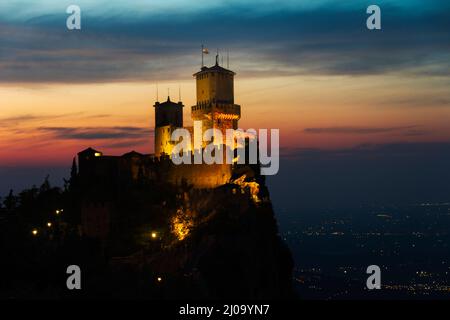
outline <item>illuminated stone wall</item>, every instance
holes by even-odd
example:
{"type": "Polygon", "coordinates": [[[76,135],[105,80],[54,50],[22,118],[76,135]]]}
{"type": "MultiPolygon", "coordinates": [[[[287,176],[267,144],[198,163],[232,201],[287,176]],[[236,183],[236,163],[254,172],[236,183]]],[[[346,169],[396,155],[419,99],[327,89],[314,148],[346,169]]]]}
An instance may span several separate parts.
{"type": "Polygon", "coordinates": [[[233,104],[234,102],[234,85],[233,81],[234,73],[225,69],[212,67],[213,68],[206,68],[196,74],[197,103],[199,104],[211,102],[223,102],[233,104]]]}
{"type": "Polygon", "coordinates": [[[204,164],[183,164],[181,165],[171,165],[167,171],[167,182],[176,185],[181,185],[184,181],[195,188],[214,188],[218,186],[226,184],[230,180],[232,173],[232,169],[231,165],[223,164],[214,164],[210,165],[204,164]]]}
{"type": "Polygon", "coordinates": [[[155,129],[155,156],[159,157],[163,153],[170,155],[174,146],[174,144],[171,140],[172,131],[176,129],[177,128],[170,125],[165,125],[167,126],[157,127],[155,129]]]}

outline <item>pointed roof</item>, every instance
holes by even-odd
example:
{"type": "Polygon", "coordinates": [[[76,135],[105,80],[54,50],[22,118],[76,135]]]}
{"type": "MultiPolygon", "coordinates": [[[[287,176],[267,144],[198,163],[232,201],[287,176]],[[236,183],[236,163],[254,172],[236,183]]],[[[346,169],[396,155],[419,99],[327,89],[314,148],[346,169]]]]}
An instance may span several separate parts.
{"type": "Polygon", "coordinates": [[[216,60],[216,64],[214,66],[210,67],[203,66],[199,72],[193,74],[193,76],[197,76],[199,74],[212,72],[227,73],[234,75],[236,73],[228,69],[224,68],[219,65],[217,61],[216,60]]]}
{"type": "Polygon", "coordinates": [[[93,155],[100,153],[101,153],[101,152],[94,149],[90,147],[78,153],[79,155],[90,154],[95,154],[93,155]]]}
{"type": "Polygon", "coordinates": [[[154,106],[161,106],[165,107],[170,106],[180,106],[180,104],[183,108],[184,106],[181,101],[177,102],[179,103],[173,102],[170,100],[170,96],[168,96],[167,99],[167,101],[163,102],[159,103],[161,102],[156,102],[154,106]]]}

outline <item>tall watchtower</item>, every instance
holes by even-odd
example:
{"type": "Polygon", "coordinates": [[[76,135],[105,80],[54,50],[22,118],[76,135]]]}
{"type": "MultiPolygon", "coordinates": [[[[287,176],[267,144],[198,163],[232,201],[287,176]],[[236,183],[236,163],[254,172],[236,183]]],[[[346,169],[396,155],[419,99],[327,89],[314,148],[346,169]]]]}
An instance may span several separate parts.
{"type": "Polygon", "coordinates": [[[202,120],[203,131],[212,128],[216,128],[221,130],[223,135],[225,136],[226,129],[237,129],[241,113],[240,106],[234,103],[234,79],[235,73],[220,66],[218,62],[218,56],[216,56],[216,62],[214,66],[210,67],[203,66],[200,71],[193,75],[196,79],[196,91],[197,103],[192,108],[191,112],[192,120],[197,121],[202,120]]]}
{"type": "Polygon", "coordinates": [[[177,103],[171,101],[169,96],[166,101],[161,103],[157,101],[154,106],[155,108],[155,156],[160,156],[164,153],[170,155],[172,151],[173,147],[173,143],[171,140],[171,134],[175,129],[183,127],[183,108],[184,106],[181,101],[177,103]]]}

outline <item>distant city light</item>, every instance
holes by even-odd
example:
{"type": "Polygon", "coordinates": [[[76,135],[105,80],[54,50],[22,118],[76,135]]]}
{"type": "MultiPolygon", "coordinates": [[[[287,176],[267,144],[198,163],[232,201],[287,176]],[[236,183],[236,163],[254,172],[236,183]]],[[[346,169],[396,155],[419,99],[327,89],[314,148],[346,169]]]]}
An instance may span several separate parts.
{"type": "Polygon", "coordinates": [[[51,222],[47,222],[47,226],[50,227],[52,226],[52,223],[51,222]]]}
{"type": "Polygon", "coordinates": [[[61,210],[56,210],[56,214],[59,215],[60,211],[61,210]]]}
{"type": "Polygon", "coordinates": [[[156,232],[152,232],[151,235],[151,236],[154,240],[157,236],[157,233],[156,232]]]}
{"type": "Polygon", "coordinates": [[[162,282],[162,277],[157,277],[157,281],[160,282],[162,282]]]}
{"type": "Polygon", "coordinates": [[[32,233],[35,237],[38,233],[38,230],[37,229],[33,229],[32,232],[32,233]]]}

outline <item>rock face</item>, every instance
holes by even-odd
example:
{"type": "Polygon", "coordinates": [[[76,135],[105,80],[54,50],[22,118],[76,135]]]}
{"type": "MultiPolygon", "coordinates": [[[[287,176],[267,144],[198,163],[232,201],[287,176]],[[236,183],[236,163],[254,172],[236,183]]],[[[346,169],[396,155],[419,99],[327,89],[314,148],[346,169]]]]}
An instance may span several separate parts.
{"type": "MultiPolygon", "coordinates": [[[[115,183],[118,187],[111,189],[109,185],[102,186],[102,180],[96,180],[95,188],[90,184],[81,188],[82,221],[91,225],[82,225],[86,238],[97,238],[105,258],[105,266],[98,268],[87,287],[97,289],[102,278],[108,285],[103,289],[123,297],[168,298],[237,298],[258,299],[285,298],[293,296],[292,283],[293,262],[289,250],[279,236],[277,226],[268,191],[265,185],[264,177],[257,174],[259,167],[243,166],[234,168],[232,177],[228,183],[212,189],[199,189],[187,184],[175,185],[167,181],[139,179],[132,179],[115,183]]],[[[95,294],[102,296],[101,291],[95,294]]]]}
{"type": "Polygon", "coordinates": [[[235,185],[227,185],[210,192],[206,195],[197,194],[185,199],[187,211],[200,213],[193,218],[193,228],[185,238],[160,251],[146,263],[154,273],[160,275],[165,283],[165,297],[180,298],[194,297],[205,298],[285,298],[292,295],[291,283],[292,261],[289,251],[277,234],[277,228],[270,202],[257,205],[250,200],[247,193],[242,194],[240,189],[235,185]]]}

